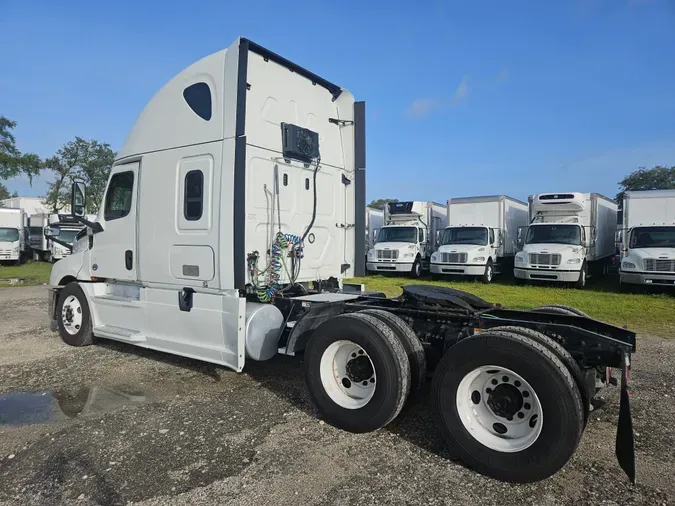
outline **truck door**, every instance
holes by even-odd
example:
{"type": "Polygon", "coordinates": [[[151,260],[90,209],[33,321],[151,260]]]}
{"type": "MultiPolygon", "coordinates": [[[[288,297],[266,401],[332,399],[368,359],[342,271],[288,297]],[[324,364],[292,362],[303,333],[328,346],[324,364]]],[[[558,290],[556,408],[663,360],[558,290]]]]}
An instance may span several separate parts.
{"type": "Polygon", "coordinates": [[[110,179],[102,205],[103,209],[100,215],[100,222],[104,230],[94,236],[94,242],[90,257],[92,275],[104,278],[120,280],[137,280],[137,250],[136,243],[137,221],[137,206],[139,163],[135,162],[113,167],[110,179]]]}

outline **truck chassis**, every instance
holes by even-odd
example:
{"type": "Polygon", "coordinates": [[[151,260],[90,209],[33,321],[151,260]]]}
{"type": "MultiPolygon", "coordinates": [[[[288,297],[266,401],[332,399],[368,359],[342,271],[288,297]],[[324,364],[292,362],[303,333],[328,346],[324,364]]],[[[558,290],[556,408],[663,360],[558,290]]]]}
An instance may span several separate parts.
{"type": "Polygon", "coordinates": [[[543,479],[562,469],[575,450],[592,409],[591,400],[599,387],[618,381],[610,375],[613,369],[621,370],[619,418],[615,450],[619,464],[634,484],[635,480],[634,442],[628,392],[628,376],[631,354],[636,348],[636,334],[591,318],[577,310],[563,306],[543,306],[529,311],[509,310],[458,290],[422,285],[405,286],[401,297],[390,299],[379,293],[316,293],[276,299],[275,303],[283,312],[287,325],[280,342],[280,352],[290,355],[304,353],[305,378],[311,396],[323,418],[337,427],[354,432],[373,431],[391,422],[428,376],[432,376],[432,406],[446,443],[459,458],[479,472],[505,481],[528,482],[543,479]]]}

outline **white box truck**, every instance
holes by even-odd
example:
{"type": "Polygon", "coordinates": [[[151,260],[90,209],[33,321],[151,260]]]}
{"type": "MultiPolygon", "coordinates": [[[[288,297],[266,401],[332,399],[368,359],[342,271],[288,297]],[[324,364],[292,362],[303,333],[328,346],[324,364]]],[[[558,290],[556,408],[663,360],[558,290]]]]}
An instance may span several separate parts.
{"type": "Polygon", "coordinates": [[[512,272],[514,255],[517,251],[517,240],[518,228],[528,225],[528,203],[503,195],[447,199],[447,228],[443,231],[438,249],[431,257],[431,275],[455,275],[480,277],[484,283],[490,283],[494,275],[503,272],[512,272]]]}
{"type": "Polygon", "coordinates": [[[382,273],[400,272],[409,274],[414,278],[420,277],[423,270],[428,270],[431,255],[435,250],[438,236],[445,227],[446,222],[445,207],[434,202],[406,201],[404,202],[387,202],[384,211],[384,226],[380,229],[374,248],[369,251],[366,265],[368,271],[382,273]]]}
{"type": "Polygon", "coordinates": [[[658,285],[675,286],[675,190],[655,190],[653,191],[630,191],[625,194],[623,204],[623,222],[621,246],[620,281],[621,285],[658,285]]]}
{"type": "MultiPolygon", "coordinates": [[[[137,119],[112,168],[96,223],[83,218],[87,191],[82,183],[73,184],[71,209],[88,231],[76,240],[72,254],[54,264],[50,278],[50,317],[62,340],[73,346],[89,345],[102,338],[216,363],[241,372],[246,362],[302,352],[307,391],[324,421],[353,432],[373,431],[396,419],[405,403],[424,384],[428,365],[435,366],[432,402],[445,440],[478,471],[507,481],[538,481],[558,471],[574,453],[588,416],[597,367],[618,367],[623,373],[617,452],[620,464],[634,481],[634,458],[626,372],[635,343],[635,333],[581,316],[509,310],[460,291],[422,285],[405,286],[403,296],[391,299],[343,283],[341,278],[363,275],[365,243],[365,106],[345,90],[243,37],[226,49],[202,59],[184,70],[156,93],[137,119]],[[564,348],[532,328],[561,335],[564,348]],[[427,363],[427,350],[437,359],[427,363]]],[[[427,228],[419,225],[414,242],[424,241],[427,228]]],[[[59,237],[59,225],[47,228],[48,236],[59,237]]]]}
{"type": "Polygon", "coordinates": [[[530,225],[519,230],[520,242],[525,244],[515,258],[514,276],[522,282],[532,281],[565,282],[574,283],[577,288],[585,287],[589,275],[605,275],[611,266],[612,258],[615,253],[615,240],[617,217],[617,205],[615,201],[596,193],[547,193],[529,196],[530,225]]]}
{"type": "Polygon", "coordinates": [[[0,208],[0,261],[10,263],[20,264],[25,251],[25,240],[24,227],[25,215],[21,209],[5,208],[0,208]]]}
{"type": "Polygon", "coordinates": [[[377,235],[384,223],[384,210],[371,207],[366,207],[366,219],[365,223],[366,235],[365,239],[366,241],[366,253],[374,247],[377,235]]]}

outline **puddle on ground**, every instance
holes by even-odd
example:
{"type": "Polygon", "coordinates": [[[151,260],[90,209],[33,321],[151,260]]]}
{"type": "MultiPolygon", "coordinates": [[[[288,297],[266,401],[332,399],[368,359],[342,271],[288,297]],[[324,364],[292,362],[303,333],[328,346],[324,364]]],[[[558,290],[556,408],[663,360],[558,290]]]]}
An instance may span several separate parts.
{"type": "Polygon", "coordinates": [[[47,390],[27,392],[14,392],[0,393],[0,426],[7,425],[20,425],[45,423],[61,421],[88,414],[115,410],[127,405],[142,405],[148,401],[150,396],[146,393],[130,390],[97,386],[92,386],[73,391],[57,391],[47,390]]]}

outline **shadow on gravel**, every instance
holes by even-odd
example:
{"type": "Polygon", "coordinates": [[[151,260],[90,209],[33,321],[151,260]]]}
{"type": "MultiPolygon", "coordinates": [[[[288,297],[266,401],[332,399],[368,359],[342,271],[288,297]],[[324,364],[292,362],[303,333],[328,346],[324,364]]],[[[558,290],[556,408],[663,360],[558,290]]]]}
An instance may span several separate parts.
{"type": "MultiPolygon", "coordinates": [[[[309,397],[304,382],[301,357],[291,357],[279,356],[267,362],[261,363],[250,362],[244,372],[277,396],[286,400],[296,408],[319,420],[319,415],[309,397]]],[[[454,460],[441,437],[433,419],[429,398],[430,382],[427,381],[420,392],[410,399],[398,417],[384,429],[398,436],[425,451],[446,459],[454,460]]]]}

